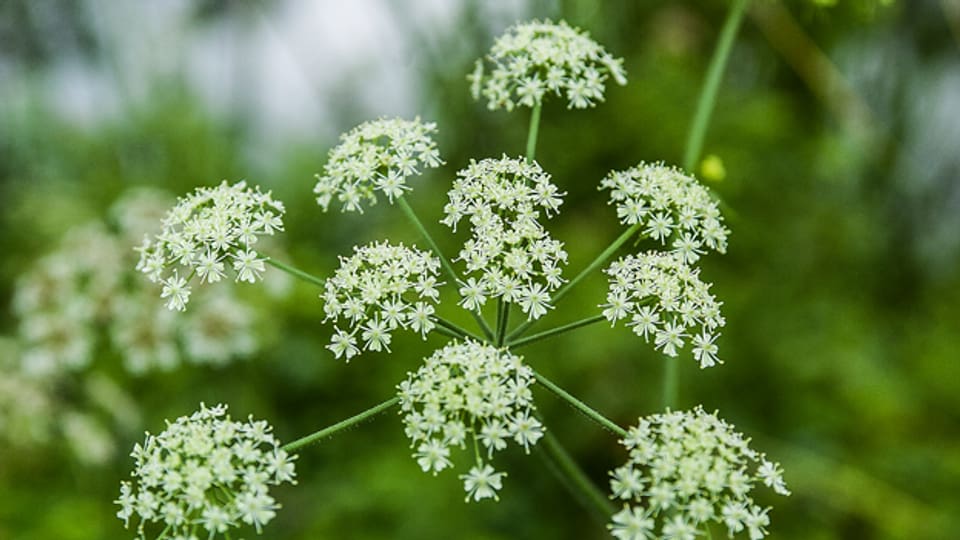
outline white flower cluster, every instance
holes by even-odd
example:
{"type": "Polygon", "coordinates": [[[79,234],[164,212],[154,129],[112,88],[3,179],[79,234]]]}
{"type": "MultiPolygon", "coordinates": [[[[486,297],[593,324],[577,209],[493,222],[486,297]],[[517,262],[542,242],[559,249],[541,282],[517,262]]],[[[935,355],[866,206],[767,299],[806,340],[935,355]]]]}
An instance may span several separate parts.
{"type": "Polygon", "coordinates": [[[548,20],[516,24],[496,40],[487,58],[492,65],[491,73],[486,73],[483,60],[477,60],[474,71],[468,78],[471,83],[471,92],[474,99],[486,98],[489,110],[503,108],[511,112],[516,106],[534,107],[541,104],[546,93],[567,97],[569,108],[587,108],[604,99],[605,83],[611,75],[620,86],[627,83],[622,59],[615,58],[608,53],[586,33],[571,27],[564,21],[555,24],[548,20]]]}
{"type": "Polygon", "coordinates": [[[245,524],[254,526],[258,533],[275,515],[279,505],[269,493],[269,486],[295,482],[294,457],[282,449],[267,422],[250,419],[244,423],[231,421],[223,404],[208,409],[202,403],[200,409],[188,417],[180,417],[157,436],[148,434],[143,444],[136,444],[131,454],[135,461],[133,480],[121,482],[120,497],[115,501],[121,508],[116,514],[128,527],[132,517],[138,520],[138,538],[146,539],[146,525],[157,522],[164,538],[195,539],[200,531],[204,531],[201,536],[212,539],[220,533],[229,539],[229,529],[245,524]]]}
{"type": "Polygon", "coordinates": [[[136,216],[161,214],[168,206],[167,198],[151,190],[133,190],[110,209],[119,228],[112,230],[97,222],[75,228],[68,232],[58,249],[40,260],[20,278],[15,289],[13,306],[20,323],[20,338],[23,345],[22,370],[36,376],[49,376],[65,371],[82,371],[94,360],[94,345],[100,337],[100,330],[106,329],[109,342],[119,352],[127,371],[138,375],[156,369],[170,370],[186,362],[222,365],[237,357],[251,353],[256,347],[254,313],[234,296],[232,286],[200,293],[198,305],[187,319],[174,318],[164,306],[155,287],[130,277],[125,269],[134,265],[132,245],[143,236],[145,223],[136,216]]]}
{"type": "Polygon", "coordinates": [[[782,468],[748,446],[749,440],[715,414],[706,414],[701,407],[686,412],[669,412],[640,419],[638,426],[631,427],[621,442],[629,452],[629,462],[611,472],[612,497],[626,502],[608,526],[613,536],[621,540],[674,539],[693,539],[703,534],[709,521],[725,525],[730,537],[745,530],[751,540],[759,540],[767,535],[765,527],[769,525],[768,509],[754,504],[751,493],[755,483],[760,482],[782,495],[790,495],[782,478],[782,468]]]}
{"type": "Polygon", "coordinates": [[[425,337],[435,326],[433,319],[435,308],[427,300],[437,303],[439,299],[438,280],[440,261],[429,253],[400,245],[391,245],[386,242],[373,243],[354,248],[354,256],[340,258],[340,268],[325,283],[325,291],[321,296],[325,305],[326,320],[339,322],[341,318],[346,320],[350,330],[345,330],[335,324],[335,332],[328,347],[338,359],[343,355],[347,361],[361,352],[356,335],[360,333],[364,350],[380,351],[389,348],[392,337],[391,332],[399,328],[410,328],[425,337]]]}
{"type": "Polygon", "coordinates": [[[323,175],[315,175],[318,181],[314,189],[318,204],[326,211],[334,198],[343,204],[342,210],[363,212],[363,204],[374,205],[377,201],[374,191],[381,191],[392,204],[394,198],[402,196],[404,191],[412,189],[405,183],[409,177],[420,174],[422,167],[435,168],[442,164],[436,142],[430,137],[436,130],[436,123],[422,123],[419,118],[411,121],[398,118],[367,121],[341,136],[340,143],[330,151],[323,175]]]}
{"type": "Polygon", "coordinates": [[[543,436],[544,428],[534,416],[531,386],[534,382],[532,370],[522,363],[522,359],[502,349],[472,341],[460,342],[455,341],[436,352],[414,373],[398,386],[405,431],[416,451],[413,455],[424,472],[437,473],[451,466],[450,449],[455,446],[465,449],[468,439],[474,447],[475,464],[466,475],[461,475],[468,499],[496,498],[506,472],[496,472],[480,454],[485,454],[488,461],[494,452],[504,449],[511,438],[526,451],[543,436]]]}
{"type": "Polygon", "coordinates": [[[717,330],[726,323],[720,312],[720,304],[709,291],[711,285],[699,280],[699,270],[688,265],[679,253],[648,252],[637,255],[629,255],[614,262],[604,271],[609,277],[609,288],[606,303],[599,306],[604,308],[603,315],[613,324],[622,319],[629,319],[628,324],[638,336],[642,336],[649,344],[651,337],[657,349],[674,358],[685,343],[685,339],[691,338],[690,328],[700,326],[699,333],[692,335],[692,353],[702,369],[722,362],[717,357],[718,349],[714,342],[718,336],[717,330]]]}
{"type": "Polygon", "coordinates": [[[153,238],[147,237],[138,249],[141,256],[136,268],[146,274],[151,281],[162,284],[161,298],[167,298],[167,309],[184,311],[191,293],[189,282],[195,274],[203,282],[212,283],[220,281],[226,276],[226,268],[229,264],[236,273],[236,281],[254,282],[261,278],[265,269],[264,261],[253,247],[259,237],[283,230],[284,205],[272,199],[270,193],[261,193],[259,188],[248,188],[244,181],[231,185],[225,181],[213,188],[200,187],[186,197],[180,198],[177,205],[167,213],[162,222],[162,231],[153,238]]]}
{"type": "Polygon", "coordinates": [[[549,217],[558,211],[563,195],[550,180],[550,176],[534,162],[505,157],[472,162],[460,171],[449,193],[449,201],[444,210],[447,216],[441,221],[454,229],[464,217],[469,217],[472,233],[457,257],[466,264],[468,274],[480,273],[479,279],[471,277],[464,282],[460,290],[463,306],[472,311],[480,310],[489,297],[500,297],[506,302],[517,303],[530,319],[537,319],[549,309],[550,293],[563,283],[561,265],[566,263],[567,255],[562,243],[552,238],[538,221],[541,211],[549,217]]]}
{"type": "Polygon", "coordinates": [[[681,254],[687,262],[692,263],[697,261],[707,248],[725,253],[729,231],[725,228],[717,203],[697,180],[676,168],[659,163],[651,164],[642,162],[636,166],[624,171],[612,171],[601,182],[600,189],[610,189],[610,202],[615,205],[621,222],[629,225],[642,224],[644,234],[666,246],[669,242],[672,250],[681,254]]]}

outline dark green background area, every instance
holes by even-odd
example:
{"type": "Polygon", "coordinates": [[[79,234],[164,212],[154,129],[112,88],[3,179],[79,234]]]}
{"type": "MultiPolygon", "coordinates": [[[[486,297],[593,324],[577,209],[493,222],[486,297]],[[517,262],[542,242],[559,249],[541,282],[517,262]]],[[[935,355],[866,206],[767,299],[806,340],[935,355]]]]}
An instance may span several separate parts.
{"type": "MultiPolygon", "coordinates": [[[[885,8],[863,0],[820,9],[808,2],[755,0],[738,36],[703,150],[724,160],[726,178],[707,183],[721,200],[731,234],[729,253],[705,257],[702,276],[711,282],[728,321],[718,345],[725,364],[705,371],[681,357],[681,406],[716,410],[782,466],[793,495],[785,500],[758,488],[758,503],[771,506],[771,538],[960,538],[960,271],[960,33],[950,0],[898,1],[885,8]]],[[[288,205],[284,243],[291,263],[324,276],[353,245],[385,238],[424,245],[396,207],[381,203],[362,216],[322,213],[309,192],[335,138],[292,144],[266,154],[251,148],[255,126],[207,111],[176,79],[154,87],[149,104],[133,107],[117,119],[78,128],[38,102],[0,121],[0,304],[9,306],[15,280],[71,226],[99,216],[128,187],[150,185],[181,193],[228,178],[258,183],[288,205]]],[[[556,98],[545,105],[536,158],[567,194],[561,213],[548,226],[570,251],[569,278],[623,230],[597,186],[605,173],[647,160],[678,164],[698,93],[725,11],[725,1],[571,1],[532,3],[530,16],[564,18],[625,60],[629,85],[607,87],[606,102],[591,110],[570,111],[556,98]]],[[[433,477],[419,472],[395,410],[302,451],[298,464],[299,485],[276,490],[284,507],[263,537],[293,539],[604,538],[605,530],[539,459],[512,448],[497,459],[508,473],[499,503],[464,503],[458,468],[433,477]]],[[[194,411],[199,402],[228,402],[235,416],[269,418],[283,440],[291,440],[380,402],[443,340],[396,334],[393,355],[366,354],[345,365],[323,348],[330,334],[315,287],[298,283],[290,299],[259,305],[279,327],[259,356],[221,370],[192,367],[127,382],[144,407],[144,429],[160,431],[164,420],[194,411]]],[[[465,75],[501,30],[479,19],[479,6],[467,3],[451,27],[411,33],[417,55],[406,68],[420,84],[420,116],[438,122],[444,166],[414,181],[409,200],[450,255],[460,239],[438,223],[450,180],[469,159],[523,153],[528,113],[490,112],[469,97],[465,75]]],[[[83,468],[61,447],[0,448],[0,540],[127,538],[111,502],[132,464],[123,455],[101,469],[83,468]]],[[[627,329],[599,324],[523,349],[526,361],[624,427],[660,410],[663,359],[627,329]]],[[[547,425],[597,483],[627,458],[615,438],[541,388],[534,395],[547,425]]],[[[39,33],[23,0],[0,7],[0,41],[10,56],[39,74],[62,53],[39,33]]],[[[598,273],[578,287],[537,329],[590,316],[604,300],[606,282],[598,273]]],[[[93,63],[107,61],[111,51],[94,37],[81,12],[64,8],[61,29],[93,63]]],[[[350,85],[363,85],[362,71],[344,83],[333,119],[338,131],[390,111],[357,111],[350,85]]],[[[267,7],[266,3],[198,2],[197,24],[267,7]]],[[[0,312],[0,334],[14,335],[16,322],[7,309],[0,312]]],[[[448,300],[443,313],[469,324],[448,300]]],[[[405,17],[396,6],[388,16],[405,17]]]]}

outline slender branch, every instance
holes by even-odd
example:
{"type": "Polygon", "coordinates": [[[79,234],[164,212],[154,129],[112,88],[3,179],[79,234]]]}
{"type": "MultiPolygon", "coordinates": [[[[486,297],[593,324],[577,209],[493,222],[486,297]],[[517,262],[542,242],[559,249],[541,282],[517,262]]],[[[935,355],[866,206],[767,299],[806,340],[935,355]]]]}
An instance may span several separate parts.
{"type": "Polygon", "coordinates": [[[445,327],[441,325],[438,325],[432,330],[444,335],[445,335],[454,339],[462,339],[464,336],[461,334],[445,327]]]}
{"type": "Polygon", "coordinates": [[[507,343],[511,349],[515,349],[525,345],[591,324],[606,319],[601,313],[593,316],[557,327],[507,343]]]}
{"type": "Polygon", "coordinates": [[[686,141],[683,163],[683,168],[689,172],[693,170],[701,154],[706,132],[715,104],[720,82],[736,35],[749,0],[733,0],[720,34],[719,40],[710,63],[704,84],[701,90],[697,106],[686,141]]]}
{"type": "Polygon", "coordinates": [[[550,430],[546,430],[542,444],[544,453],[557,468],[565,485],[585,504],[589,505],[591,510],[595,511],[602,521],[607,521],[615,511],[615,507],[601,490],[591,481],[550,430]]]}
{"type": "Polygon", "coordinates": [[[287,444],[282,447],[285,451],[291,452],[297,449],[334,434],[337,432],[362,422],[387,410],[399,403],[400,398],[395,396],[358,414],[301,438],[287,444]]]}
{"type": "Polygon", "coordinates": [[[306,281],[321,287],[325,287],[325,281],[322,279],[313,275],[284,263],[258,252],[259,256],[264,257],[264,262],[280,270],[306,281]]]}
{"type": "MultiPolygon", "coordinates": [[[[427,242],[433,251],[441,261],[441,265],[455,284],[460,281],[459,277],[449,261],[443,254],[434,240],[403,196],[401,196],[396,199],[404,213],[427,242]]],[[[478,324],[489,341],[494,341],[494,334],[480,313],[471,311],[471,313],[478,324]]]]}
{"type": "Polygon", "coordinates": [[[504,343],[506,331],[508,325],[509,309],[509,305],[501,296],[498,301],[497,324],[495,346],[502,346],[504,343]]]}
{"type": "Polygon", "coordinates": [[[566,401],[575,408],[588,417],[607,429],[622,437],[626,436],[627,432],[622,428],[582,401],[573,396],[548,379],[538,372],[534,370],[534,375],[538,381],[555,394],[566,401]]]}
{"type": "Polygon", "coordinates": [[[438,316],[434,315],[432,318],[434,322],[438,324],[438,327],[442,327],[449,331],[456,333],[457,337],[465,339],[468,338],[478,341],[484,341],[483,339],[457,325],[454,323],[438,316]]]}
{"type": "MultiPolygon", "coordinates": [[[[628,240],[640,229],[643,223],[638,223],[631,226],[616,239],[581,272],[557,291],[552,298],[554,306],[577,284],[584,278],[603,264],[628,240]]],[[[532,320],[526,322],[515,329],[508,335],[507,340],[509,342],[514,340],[525,332],[536,321],[532,320]]]]}
{"type": "Polygon", "coordinates": [[[526,147],[526,158],[530,161],[534,160],[538,135],[542,104],[538,102],[533,108],[531,114],[526,147]]]}

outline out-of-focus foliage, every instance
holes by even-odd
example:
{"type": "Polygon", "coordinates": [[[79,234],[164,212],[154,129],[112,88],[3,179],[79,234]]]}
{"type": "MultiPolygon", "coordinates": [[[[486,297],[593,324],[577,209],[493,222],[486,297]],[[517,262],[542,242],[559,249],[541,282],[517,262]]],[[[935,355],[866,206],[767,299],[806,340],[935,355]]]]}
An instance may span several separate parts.
{"type": "MultiPolygon", "coordinates": [[[[681,408],[715,409],[783,467],[792,497],[770,499],[773,538],[950,538],[960,535],[960,337],[960,54],[958,11],[953,1],[829,2],[754,0],[738,37],[706,141],[702,175],[720,200],[731,232],[728,253],[707,258],[702,273],[723,305],[727,323],[720,344],[725,364],[705,371],[681,362],[681,408]]],[[[269,146],[243,110],[213,112],[174,71],[136,92],[149,97],[111,105],[103,119],[80,122],[59,112],[46,98],[50,72],[67,57],[107,66],[115,52],[101,32],[103,2],[21,1],[0,5],[0,92],[0,246],[0,305],[12,306],[16,281],[78,224],[107,218],[110,205],[131,187],[148,186],[179,194],[226,179],[259,184],[287,204],[284,258],[325,277],[354,244],[421,241],[393,205],[379,204],[360,216],[321,212],[310,193],[334,137],[269,146]]],[[[579,270],[623,230],[597,186],[606,174],[644,161],[678,162],[726,1],[533,1],[523,13],[530,18],[565,18],[625,61],[629,84],[608,87],[604,102],[585,112],[546,102],[536,157],[566,195],[564,213],[550,223],[550,234],[566,243],[571,273],[579,270]]],[[[499,503],[465,504],[460,484],[421,473],[395,410],[302,451],[297,464],[299,484],[270,491],[284,506],[265,533],[268,538],[604,538],[605,530],[537,457],[511,447],[497,456],[511,483],[499,503]]],[[[170,373],[121,377],[120,359],[106,347],[96,351],[141,412],[114,442],[121,450],[204,403],[228,402],[234,415],[269,419],[282,441],[291,440],[383,401],[442,341],[398,332],[391,355],[367,354],[346,365],[324,348],[330,335],[316,287],[297,282],[288,296],[255,295],[249,302],[266,324],[259,351],[226,367],[188,365],[170,373]]],[[[437,122],[443,166],[428,173],[407,196],[449,255],[459,246],[438,220],[455,172],[470,160],[523,153],[528,118],[525,113],[491,112],[470,98],[466,76],[495,37],[515,21],[482,2],[453,3],[445,26],[427,27],[390,1],[364,4],[403,29],[403,49],[417,53],[402,69],[415,90],[410,112],[358,106],[353,93],[364,86],[363,65],[344,83],[328,116],[336,133],[378,116],[404,114],[437,122]]],[[[13,444],[0,435],[0,537],[21,540],[127,537],[112,502],[133,464],[122,452],[91,468],[62,443],[13,444]]],[[[624,426],[660,410],[662,359],[629,330],[599,324],[521,350],[531,365],[624,426]]],[[[614,437],[535,386],[535,399],[545,423],[599,485],[626,458],[614,437]]],[[[0,430],[27,434],[58,414],[50,408],[87,390],[76,380],[49,390],[54,400],[36,399],[36,422],[6,416],[12,392],[32,392],[5,375],[0,386],[0,430]]],[[[599,272],[576,289],[537,328],[590,316],[604,300],[606,281],[599,272]]],[[[247,1],[239,11],[208,1],[197,11],[194,25],[248,24],[271,7],[247,1]]],[[[16,362],[18,317],[6,308],[0,314],[0,370],[16,362]]]]}

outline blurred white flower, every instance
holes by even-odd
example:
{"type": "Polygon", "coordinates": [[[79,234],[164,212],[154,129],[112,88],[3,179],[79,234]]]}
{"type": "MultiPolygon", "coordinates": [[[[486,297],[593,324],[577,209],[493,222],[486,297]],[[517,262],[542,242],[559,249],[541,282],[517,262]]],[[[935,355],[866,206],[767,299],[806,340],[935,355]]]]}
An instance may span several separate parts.
{"type": "Polygon", "coordinates": [[[596,102],[603,101],[607,78],[612,77],[620,86],[627,83],[622,59],[615,58],[585,33],[563,22],[535,21],[517,24],[496,40],[486,59],[493,66],[487,67],[482,59],[476,62],[474,72],[468,76],[471,86],[471,93],[474,99],[486,98],[488,109],[494,110],[502,108],[511,111],[517,106],[533,107],[541,104],[547,93],[567,98],[569,108],[585,108],[595,106],[596,102]]]}

